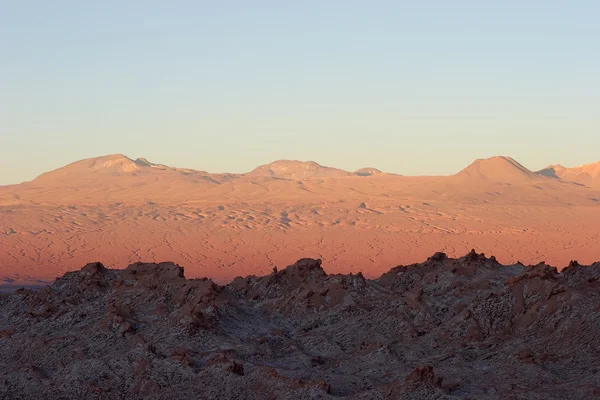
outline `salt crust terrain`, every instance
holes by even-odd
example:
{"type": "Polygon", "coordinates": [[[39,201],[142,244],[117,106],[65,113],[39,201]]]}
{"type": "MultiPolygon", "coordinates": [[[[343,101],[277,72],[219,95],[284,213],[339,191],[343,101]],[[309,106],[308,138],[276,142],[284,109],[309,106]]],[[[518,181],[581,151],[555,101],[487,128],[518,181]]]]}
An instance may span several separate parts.
{"type": "Polygon", "coordinates": [[[600,262],[586,267],[574,262],[560,272],[544,264],[526,266],[519,264],[506,266],[473,251],[455,260],[439,252],[421,264],[397,267],[370,281],[361,274],[327,275],[321,266],[321,260],[303,259],[293,265],[260,277],[237,278],[223,287],[207,279],[185,279],[182,268],[172,263],[148,264],[136,263],[122,270],[109,270],[99,263],[88,264],[80,270],[68,273],[40,291],[23,290],[0,297],[0,398],[15,399],[463,399],[600,399],[600,262]]]}
{"type": "Polygon", "coordinates": [[[287,266],[300,255],[322,259],[328,273],[362,273],[369,278],[377,277],[395,264],[420,262],[439,249],[456,258],[474,248],[496,256],[501,263],[510,264],[518,261],[533,264],[544,261],[561,268],[573,258],[588,264],[600,259],[600,208],[599,163],[575,168],[552,166],[538,172],[532,172],[508,156],[478,160],[454,176],[410,177],[384,173],[374,168],[363,168],[353,173],[323,166],[313,162],[277,161],[245,174],[217,174],[156,164],[144,159],[134,160],[122,155],[110,155],[74,163],[19,185],[0,187],[0,282],[26,284],[51,280],[92,260],[103,260],[108,268],[120,268],[137,261],[172,261],[186,266],[189,277],[210,277],[222,284],[239,275],[268,274],[274,266],[287,266]]]}

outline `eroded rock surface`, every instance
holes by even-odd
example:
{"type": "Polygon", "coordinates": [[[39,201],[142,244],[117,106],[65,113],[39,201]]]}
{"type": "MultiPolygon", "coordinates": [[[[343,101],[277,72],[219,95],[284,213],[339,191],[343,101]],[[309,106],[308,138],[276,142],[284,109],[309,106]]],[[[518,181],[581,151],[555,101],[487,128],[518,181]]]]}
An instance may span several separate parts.
{"type": "Polygon", "coordinates": [[[184,279],[183,268],[171,263],[150,264],[136,263],[123,270],[109,270],[99,263],[88,264],[79,271],[67,273],[50,286],[38,291],[24,290],[0,297],[0,398],[21,399],[184,399],[327,399],[341,397],[355,399],[588,399],[600,398],[600,262],[586,267],[573,262],[560,273],[546,264],[501,266],[495,259],[474,252],[454,260],[438,252],[424,263],[394,268],[374,281],[359,275],[326,275],[319,260],[305,259],[267,276],[239,278],[222,287],[207,279],[184,279]]]}

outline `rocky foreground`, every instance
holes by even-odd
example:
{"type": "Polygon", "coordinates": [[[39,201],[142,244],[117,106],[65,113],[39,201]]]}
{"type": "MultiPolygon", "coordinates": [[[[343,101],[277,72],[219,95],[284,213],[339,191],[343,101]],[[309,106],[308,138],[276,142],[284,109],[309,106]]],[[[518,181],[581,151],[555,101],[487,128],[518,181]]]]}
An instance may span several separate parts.
{"type": "Polygon", "coordinates": [[[582,267],[574,262],[561,272],[544,264],[504,266],[473,251],[460,259],[450,259],[440,252],[421,264],[395,268],[373,281],[359,275],[326,275],[319,260],[303,259],[285,269],[263,277],[238,278],[222,287],[207,279],[186,280],[182,268],[171,263],[131,265],[123,270],[108,270],[99,263],[88,264],[79,271],[67,273],[50,286],[38,291],[21,290],[14,294],[0,296],[0,399],[325,399],[341,397],[361,399],[600,399],[600,263],[582,267]]]}

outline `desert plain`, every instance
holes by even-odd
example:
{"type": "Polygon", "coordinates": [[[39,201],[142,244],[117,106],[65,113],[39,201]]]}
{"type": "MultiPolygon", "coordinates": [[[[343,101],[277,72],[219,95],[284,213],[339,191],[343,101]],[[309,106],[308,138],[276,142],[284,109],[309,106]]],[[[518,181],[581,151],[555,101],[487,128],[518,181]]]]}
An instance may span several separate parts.
{"type": "Polygon", "coordinates": [[[374,168],[366,168],[353,172],[323,166],[314,162],[276,161],[244,174],[221,174],[171,167],[121,155],[110,155],[80,161],[41,175],[32,181],[0,188],[0,280],[5,284],[24,284],[50,281],[89,262],[100,261],[108,268],[123,268],[132,263],[171,261],[185,267],[186,277],[209,277],[222,284],[238,276],[270,274],[274,267],[283,268],[301,257],[320,258],[327,273],[361,273],[368,278],[376,278],[396,265],[422,262],[437,251],[459,258],[473,249],[494,256],[503,264],[536,264],[542,261],[561,269],[574,259],[585,265],[600,259],[600,163],[568,168],[556,165],[534,173],[508,156],[477,160],[455,174],[446,176],[406,176],[384,173],[374,168]]]}

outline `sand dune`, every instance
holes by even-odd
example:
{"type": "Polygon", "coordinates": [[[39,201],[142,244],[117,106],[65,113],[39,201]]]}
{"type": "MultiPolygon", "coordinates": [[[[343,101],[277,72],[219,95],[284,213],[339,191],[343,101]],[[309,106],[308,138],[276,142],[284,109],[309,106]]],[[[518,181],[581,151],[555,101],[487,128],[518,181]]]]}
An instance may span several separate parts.
{"type": "Polygon", "coordinates": [[[221,282],[243,275],[269,272],[273,266],[287,265],[300,255],[324,259],[329,272],[361,272],[373,278],[394,264],[420,262],[434,251],[444,251],[454,257],[473,249],[496,255],[502,263],[546,261],[559,267],[574,259],[589,263],[599,259],[600,190],[561,178],[532,172],[507,156],[478,161],[452,176],[414,177],[380,173],[360,174],[303,162],[283,161],[272,163],[246,174],[216,174],[155,164],[143,159],[134,160],[122,155],[112,155],[77,162],[44,174],[30,182],[0,188],[0,278],[22,282],[49,279],[92,260],[103,260],[109,267],[120,267],[136,261],[174,261],[188,266],[188,276],[210,276],[221,282]]]}

